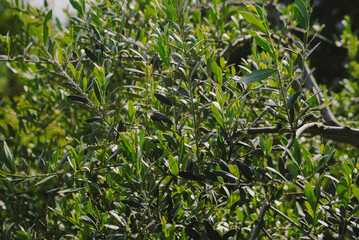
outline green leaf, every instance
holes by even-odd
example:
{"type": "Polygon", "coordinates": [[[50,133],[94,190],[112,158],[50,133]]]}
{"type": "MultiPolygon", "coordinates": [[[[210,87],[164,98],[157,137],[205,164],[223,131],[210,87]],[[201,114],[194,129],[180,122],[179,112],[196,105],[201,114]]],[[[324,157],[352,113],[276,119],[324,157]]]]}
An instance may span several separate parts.
{"type": "Polygon", "coordinates": [[[154,95],[158,101],[159,100],[162,104],[163,103],[169,106],[173,106],[172,102],[166,97],[163,95],[156,93],[154,95]]]}
{"type": "Polygon", "coordinates": [[[5,140],[3,143],[3,148],[1,152],[1,159],[9,169],[12,172],[10,173],[15,173],[16,171],[16,167],[15,163],[14,158],[5,140]]]}
{"type": "Polygon", "coordinates": [[[284,180],[287,180],[282,174],[273,168],[268,166],[267,168],[266,166],[266,169],[274,173],[280,177],[284,180]]]}
{"type": "Polygon", "coordinates": [[[218,171],[214,171],[214,173],[218,176],[222,177],[224,181],[224,182],[228,183],[229,182],[234,183],[239,180],[238,179],[237,177],[236,177],[232,174],[228,172],[219,170],[218,171]]]}
{"type": "Polygon", "coordinates": [[[97,116],[84,120],[88,123],[92,123],[96,121],[100,120],[103,118],[100,116],[97,116]]]}
{"type": "Polygon", "coordinates": [[[222,117],[222,110],[219,103],[217,102],[213,102],[211,106],[213,116],[219,124],[223,127],[224,125],[222,117]]]}
{"type": "Polygon", "coordinates": [[[75,0],[70,0],[70,3],[74,9],[75,9],[80,13],[82,13],[82,9],[79,3],[75,0]]]}
{"type": "Polygon", "coordinates": [[[237,81],[240,82],[245,83],[247,84],[255,82],[258,82],[263,80],[269,77],[274,73],[275,73],[275,70],[271,69],[263,69],[259,70],[256,70],[249,74],[244,76],[237,81]]]}
{"type": "Polygon", "coordinates": [[[73,101],[75,101],[80,102],[85,104],[88,103],[88,99],[84,97],[76,95],[68,95],[67,98],[73,101]]]}
{"type": "Polygon", "coordinates": [[[87,216],[81,216],[79,219],[86,223],[91,225],[95,227],[96,229],[97,227],[96,223],[89,217],[87,216]]]}
{"type": "Polygon", "coordinates": [[[257,44],[265,50],[272,58],[273,59],[275,59],[275,55],[274,55],[272,46],[271,45],[266,39],[261,36],[256,32],[255,31],[247,30],[247,33],[253,36],[257,44]]]}
{"type": "Polygon", "coordinates": [[[119,223],[124,227],[128,226],[127,225],[126,219],[122,216],[120,216],[114,211],[116,210],[111,210],[109,213],[116,218],[119,223]]]}
{"type": "Polygon", "coordinates": [[[300,26],[306,30],[309,26],[309,16],[307,8],[303,0],[297,0],[295,1],[296,5],[294,9],[295,16],[300,26]]]}
{"type": "Polygon", "coordinates": [[[299,172],[298,168],[293,164],[291,163],[287,165],[286,168],[295,180],[296,177],[297,178],[299,172]]]}
{"type": "Polygon", "coordinates": [[[310,183],[306,183],[306,185],[304,191],[305,195],[313,210],[316,208],[317,200],[315,196],[314,192],[312,188],[312,185],[310,183]]]}
{"type": "Polygon", "coordinates": [[[168,59],[166,51],[163,45],[161,40],[158,40],[156,43],[156,48],[160,56],[160,57],[164,63],[165,63],[168,68],[170,64],[170,63],[169,59],[168,59]]]}
{"type": "Polygon", "coordinates": [[[197,62],[190,75],[190,78],[192,78],[200,65],[203,61],[205,56],[203,55],[200,61],[198,62],[197,62]]]}
{"type": "Polygon", "coordinates": [[[328,153],[321,157],[318,161],[317,168],[317,172],[327,164],[332,158],[335,152],[335,148],[333,146],[329,151],[328,153]]]}
{"type": "Polygon", "coordinates": [[[122,140],[123,144],[127,150],[131,153],[135,153],[133,152],[135,151],[133,143],[131,139],[127,134],[123,133],[121,133],[120,136],[122,140]]]}
{"type": "Polygon", "coordinates": [[[90,50],[88,48],[84,48],[86,54],[90,59],[92,61],[95,63],[97,63],[98,59],[96,55],[90,50]]]}
{"type": "Polygon", "coordinates": [[[49,34],[49,30],[47,24],[47,23],[52,17],[52,10],[51,10],[46,14],[43,24],[43,41],[44,45],[46,45],[49,34]]]}
{"type": "Polygon", "coordinates": [[[96,97],[100,104],[101,105],[103,103],[102,92],[100,88],[96,79],[94,79],[93,84],[94,90],[96,97]]]}
{"type": "Polygon", "coordinates": [[[359,201],[359,187],[355,184],[352,185],[352,190],[354,194],[358,201],[359,201]]]}
{"type": "Polygon", "coordinates": [[[232,164],[228,165],[230,172],[231,173],[236,177],[239,178],[240,174],[239,168],[235,165],[230,165],[232,164]]]}
{"type": "Polygon", "coordinates": [[[301,92],[302,91],[298,91],[293,94],[295,95],[290,96],[287,101],[287,107],[288,109],[292,108],[293,105],[299,96],[300,96],[301,92]]]}
{"type": "Polygon", "coordinates": [[[57,175],[51,175],[47,177],[46,177],[40,181],[35,184],[34,186],[37,186],[43,183],[44,183],[49,180],[56,176],[57,175]]]}
{"type": "Polygon", "coordinates": [[[268,35],[268,32],[265,27],[259,19],[255,16],[248,12],[241,11],[240,13],[247,22],[252,25],[255,29],[259,30],[264,33],[268,35]]]}
{"type": "Polygon", "coordinates": [[[57,192],[58,194],[69,193],[77,192],[83,189],[85,189],[85,187],[81,187],[77,188],[74,188],[62,190],[57,192]]]}
{"type": "Polygon", "coordinates": [[[34,42],[30,42],[26,47],[24,51],[23,55],[25,58],[27,54],[31,47],[33,43],[34,42]]]}
{"type": "Polygon", "coordinates": [[[301,165],[301,161],[302,157],[301,155],[300,146],[297,139],[295,139],[294,142],[294,149],[293,156],[296,161],[299,164],[297,165],[301,165]]]}
{"type": "Polygon", "coordinates": [[[134,104],[132,100],[129,100],[128,105],[128,113],[129,121],[132,122],[133,122],[135,114],[136,113],[135,110],[134,104]]]}
{"type": "Polygon", "coordinates": [[[171,155],[168,156],[169,165],[171,172],[176,176],[178,176],[179,171],[178,164],[175,158],[171,155]]]}
{"type": "Polygon", "coordinates": [[[308,201],[305,201],[304,203],[308,211],[308,212],[312,218],[313,220],[314,218],[314,213],[313,209],[311,205],[308,201]]]}
{"type": "Polygon", "coordinates": [[[307,7],[303,0],[295,0],[296,6],[296,7],[300,12],[303,18],[304,24],[305,25],[301,27],[304,27],[306,29],[308,28],[309,24],[309,16],[307,7]]]}
{"type": "Polygon", "coordinates": [[[153,123],[158,130],[165,131],[171,131],[171,128],[165,125],[164,125],[162,121],[160,121],[152,116],[151,115],[151,120],[152,118],[153,123]]]}
{"type": "Polygon", "coordinates": [[[337,189],[338,197],[345,205],[347,207],[349,203],[349,184],[346,179],[345,177],[341,177],[340,180],[339,184],[337,185],[337,189]]]}
{"type": "Polygon", "coordinates": [[[154,112],[152,116],[150,117],[153,119],[161,121],[166,123],[170,126],[174,125],[172,121],[165,115],[159,112],[154,112]]]}

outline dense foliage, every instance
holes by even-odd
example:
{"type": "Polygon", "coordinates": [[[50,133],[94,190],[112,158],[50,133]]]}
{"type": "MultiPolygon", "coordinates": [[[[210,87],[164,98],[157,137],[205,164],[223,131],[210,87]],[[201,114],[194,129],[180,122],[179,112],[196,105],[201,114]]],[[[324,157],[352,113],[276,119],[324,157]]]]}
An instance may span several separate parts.
{"type": "Polygon", "coordinates": [[[5,66],[12,71],[3,75],[17,81],[16,89],[10,88],[1,92],[0,111],[1,165],[0,174],[0,239],[343,239],[357,239],[359,235],[359,218],[358,155],[359,139],[358,82],[359,70],[358,55],[359,41],[348,16],[342,21],[343,30],[336,38],[336,44],[347,51],[346,79],[341,79],[342,91],[336,96],[319,88],[309,67],[311,55],[320,45],[322,25],[311,18],[314,1],[296,0],[285,6],[274,1],[261,1],[252,4],[239,2],[174,0],[101,1],[69,0],[77,13],[66,27],[52,17],[52,11],[43,12],[13,1],[11,7],[17,21],[16,30],[0,36],[0,71],[5,72],[5,66]]]}

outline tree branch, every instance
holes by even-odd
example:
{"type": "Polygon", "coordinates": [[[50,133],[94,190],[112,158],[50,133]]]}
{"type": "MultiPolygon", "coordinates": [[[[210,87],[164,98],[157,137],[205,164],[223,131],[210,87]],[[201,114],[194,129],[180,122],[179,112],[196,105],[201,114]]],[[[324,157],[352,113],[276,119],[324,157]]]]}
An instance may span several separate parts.
{"type": "MultiPolygon", "coordinates": [[[[316,97],[319,105],[325,105],[323,98],[324,100],[325,98],[323,92],[322,92],[312,74],[309,75],[310,71],[309,67],[308,66],[306,62],[303,68],[306,80],[306,84],[308,88],[312,90],[315,93],[317,93],[316,97]]],[[[326,106],[320,110],[322,116],[326,124],[326,125],[335,126],[342,126],[335,117],[331,110],[328,106],[326,106]]]]}
{"type": "Polygon", "coordinates": [[[350,144],[356,147],[359,147],[359,129],[356,129],[345,126],[344,127],[338,126],[331,126],[325,125],[321,123],[308,123],[303,126],[296,131],[296,138],[298,138],[304,133],[308,133],[312,135],[312,136],[317,135],[322,135],[324,138],[334,140],[332,141],[350,144]]]}
{"type": "MultiPolygon", "coordinates": [[[[316,123],[308,123],[297,129],[296,134],[296,138],[298,138],[304,134],[310,134],[311,136],[322,135],[325,139],[329,139],[339,143],[344,143],[349,144],[356,147],[359,147],[359,129],[351,128],[347,126],[334,126],[326,125],[322,123],[314,122],[316,123]]],[[[282,133],[290,133],[290,130],[286,128],[283,128],[279,125],[273,127],[267,127],[251,128],[247,130],[247,134],[253,135],[265,133],[269,134],[282,133]]],[[[236,135],[238,135],[242,132],[237,132],[236,135]]]]}
{"type": "Polygon", "coordinates": [[[256,225],[251,236],[250,240],[255,240],[257,237],[261,229],[263,222],[265,214],[265,213],[269,207],[269,204],[267,199],[266,198],[263,202],[260,213],[258,217],[256,225]]]}

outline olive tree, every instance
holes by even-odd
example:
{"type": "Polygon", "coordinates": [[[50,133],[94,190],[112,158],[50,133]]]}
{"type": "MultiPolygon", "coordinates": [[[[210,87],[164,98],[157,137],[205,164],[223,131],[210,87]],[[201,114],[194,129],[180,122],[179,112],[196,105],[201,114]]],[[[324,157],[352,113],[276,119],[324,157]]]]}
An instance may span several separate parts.
{"type": "Polygon", "coordinates": [[[0,186],[1,238],[6,239],[261,239],[356,239],[359,234],[357,204],[359,198],[357,149],[359,142],[358,113],[355,107],[359,87],[353,79],[358,75],[358,39],[351,29],[350,18],[344,18],[345,28],[338,40],[351,58],[349,72],[350,79],[342,79],[343,90],[336,98],[323,86],[319,87],[313,74],[315,66],[310,66],[311,53],[319,50],[320,24],[311,18],[314,1],[296,0],[288,5],[281,5],[274,1],[243,2],[174,0],[101,1],[69,0],[77,15],[71,16],[69,26],[62,26],[50,11],[41,11],[13,0],[12,10],[21,20],[21,31],[1,36],[0,60],[21,83],[22,91],[15,93],[3,92],[0,104],[2,150],[1,155],[0,186]]]}

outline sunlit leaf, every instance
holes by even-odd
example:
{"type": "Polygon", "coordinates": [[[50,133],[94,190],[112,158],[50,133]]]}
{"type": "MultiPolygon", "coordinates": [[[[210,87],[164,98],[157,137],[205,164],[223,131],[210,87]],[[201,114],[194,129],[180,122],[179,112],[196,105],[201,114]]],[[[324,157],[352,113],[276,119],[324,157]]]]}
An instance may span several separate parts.
{"type": "Polygon", "coordinates": [[[10,170],[11,173],[15,173],[16,172],[16,168],[15,161],[13,155],[6,142],[7,141],[3,141],[3,147],[1,153],[1,160],[5,163],[6,167],[10,170]]]}
{"type": "Polygon", "coordinates": [[[275,70],[271,69],[260,69],[262,70],[258,70],[254,71],[251,73],[240,78],[237,82],[244,83],[248,84],[261,81],[266,79],[270,77],[274,72],[275,74],[275,70]]]}

